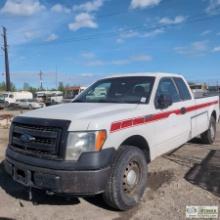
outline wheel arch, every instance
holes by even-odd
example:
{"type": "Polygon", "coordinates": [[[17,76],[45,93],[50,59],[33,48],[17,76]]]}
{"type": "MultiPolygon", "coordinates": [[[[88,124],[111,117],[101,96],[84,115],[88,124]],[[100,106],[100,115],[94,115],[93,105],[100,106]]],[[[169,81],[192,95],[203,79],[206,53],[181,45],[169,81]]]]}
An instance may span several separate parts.
{"type": "Polygon", "coordinates": [[[132,136],[131,136],[124,140],[120,145],[120,147],[125,145],[129,145],[137,147],[143,151],[145,155],[147,162],[148,163],[152,162],[151,161],[151,158],[149,145],[147,141],[143,136],[139,135],[134,135],[132,136]]]}
{"type": "Polygon", "coordinates": [[[213,110],[211,114],[211,117],[214,117],[216,122],[217,120],[217,114],[215,110],[213,110]]]}

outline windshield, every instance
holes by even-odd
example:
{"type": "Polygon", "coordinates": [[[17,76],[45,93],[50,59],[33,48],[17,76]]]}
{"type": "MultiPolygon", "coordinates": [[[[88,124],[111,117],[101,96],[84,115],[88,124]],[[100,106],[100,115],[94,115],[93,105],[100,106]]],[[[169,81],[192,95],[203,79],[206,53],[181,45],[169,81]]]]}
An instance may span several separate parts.
{"type": "Polygon", "coordinates": [[[5,97],[2,95],[0,95],[0,100],[4,100],[5,97]]]}
{"type": "Polygon", "coordinates": [[[154,81],[154,77],[120,77],[116,78],[112,78],[101,80],[97,82],[91,86],[75,99],[73,102],[99,103],[148,103],[153,85],[154,81]]]}
{"type": "Polygon", "coordinates": [[[8,98],[8,94],[0,94],[0,99],[3,100],[6,98],[8,98]]]}
{"type": "Polygon", "coordinates": [[[8,98],[9,94],[3,94],[4,99],[5,98],[8,98]]]}

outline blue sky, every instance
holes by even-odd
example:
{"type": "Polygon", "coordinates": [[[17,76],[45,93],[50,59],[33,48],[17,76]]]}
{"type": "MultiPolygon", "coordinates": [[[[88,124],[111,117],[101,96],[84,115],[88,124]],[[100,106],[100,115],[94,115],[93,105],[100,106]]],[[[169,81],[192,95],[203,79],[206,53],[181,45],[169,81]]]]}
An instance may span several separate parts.
{"type": "MultiPolygon", "coordinates": [[[[36,86],[40,85],[38,73],[42,69],[45,87],[56,87],[56,70],[57,72],[57,81],[62,81],[66,84],[75,85],[87,85],[95,80],[104,76],[120,73],[162,71],[180,73],[190,80],[212,82],[220,79],[220,0],[110,0],[73,0],[65,0],[61,1],[53,0],[1,0],[0,5],[0,24],[8,28],[8,36],[11,76],[12,80],[18,87],[22,87],[23,83],[27,82],[31,85],[36,86]]],[[[0,56],[0,71],[4,73],[3,58],[3,52],[0,56]]],[[[0,74],[0,81],[4,81],[4,76],[0,74]]]]}

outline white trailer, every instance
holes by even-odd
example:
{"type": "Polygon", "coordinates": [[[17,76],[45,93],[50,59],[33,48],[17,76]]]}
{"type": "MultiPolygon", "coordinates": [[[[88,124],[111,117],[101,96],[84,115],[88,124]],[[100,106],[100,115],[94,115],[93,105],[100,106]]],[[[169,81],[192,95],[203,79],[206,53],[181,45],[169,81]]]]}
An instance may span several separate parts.
{"type": "Polygon", "coordinates": [[[3,103],[7,106],[12,105],[10,104],[14,104],[18,101],[22,99],[23,100],[33,99],[33,94],[31,92],[25,91],[21,91],[19,92],[3,92],[0,96],[2,98],[0,98],[3,103]]]}
{"type": "Polygon", "coordinates": [[[63,92],[59,91],[40,91],[35,93],[36,97],[36,98],[38,101],[42,101],[48,104],[52,104],[61,103],[63,102],[63,92]]]}

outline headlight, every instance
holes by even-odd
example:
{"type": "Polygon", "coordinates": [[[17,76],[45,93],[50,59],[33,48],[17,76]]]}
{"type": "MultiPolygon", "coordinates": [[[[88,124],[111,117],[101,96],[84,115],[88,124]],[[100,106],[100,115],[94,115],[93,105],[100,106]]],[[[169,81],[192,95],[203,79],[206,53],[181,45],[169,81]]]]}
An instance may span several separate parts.
{"type": "Polygon", "coordinates": [[[102,131],[81,132],[69,132],[67,141],[66,156],[66,160],[77,160],[81,154],[81,153],[86,152],[100,151],[106,139],[107,135],[105,130],[100,130],[102,131]]]}

